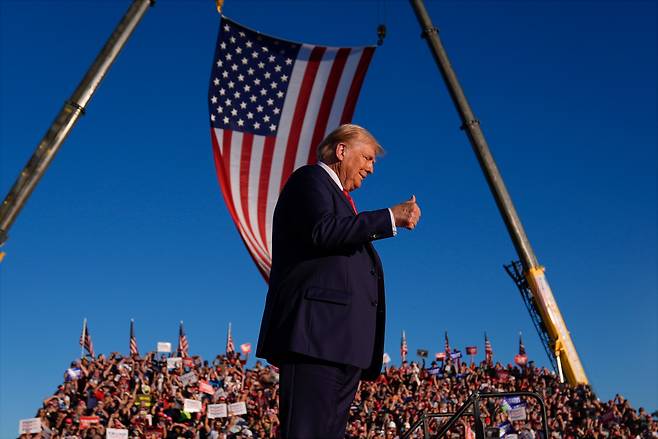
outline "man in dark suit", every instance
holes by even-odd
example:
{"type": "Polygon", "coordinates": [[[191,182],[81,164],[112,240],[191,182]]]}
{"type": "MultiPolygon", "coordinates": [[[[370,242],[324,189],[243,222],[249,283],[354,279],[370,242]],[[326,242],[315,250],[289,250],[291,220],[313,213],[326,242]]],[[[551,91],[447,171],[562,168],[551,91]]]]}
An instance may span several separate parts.
{"type": "Polygon", "coordinates": [[[421,213],[414,198],[390,208],[358,213],[349,192],[359,188],[364,178],[373,172],[376,158],[383,150],[371,134],[359,126],[348,124],[335,129],[318,147],[318,164],[302,167],[293,173],[282,190],[274,213],[273,226],[273,258],[269,286],[256,354],[280,368],[280,417],[282,439],[335,439],[344,437],[349,409],[360,379],[373,380],[380,374],[383,356],[385,315],[384,282],[382,264],[370,241],[395,236],[398,227],[414,228],[421,213]]]}

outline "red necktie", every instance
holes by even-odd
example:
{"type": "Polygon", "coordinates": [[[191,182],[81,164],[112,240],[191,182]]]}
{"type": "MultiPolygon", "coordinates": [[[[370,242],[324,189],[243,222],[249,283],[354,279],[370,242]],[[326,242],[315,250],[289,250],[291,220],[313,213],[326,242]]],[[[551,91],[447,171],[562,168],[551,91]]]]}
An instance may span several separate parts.
{"type": "Polygon", "coordinates": [[[357,208],[356,207],[354,201],[347,190],[343,190],[344,195],[345,195],[353,209],[355,214],[358,214],[357,208]]]}

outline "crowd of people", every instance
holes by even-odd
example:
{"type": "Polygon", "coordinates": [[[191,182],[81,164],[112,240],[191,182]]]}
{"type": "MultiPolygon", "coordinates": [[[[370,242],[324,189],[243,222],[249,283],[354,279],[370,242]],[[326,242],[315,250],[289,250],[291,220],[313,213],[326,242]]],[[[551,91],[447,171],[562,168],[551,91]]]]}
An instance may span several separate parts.
{"type": "MultiPolygon", "coordinates": [[[[219,355],[210,362],[196,356],[174,362],[156,354],[126,357],[114,353],[73,362],[64,375],[64,380],[36,413],[42,424],[42,433],[24,434],[20,438],[71,439],[97,439],[106,437],[106,429],[128,430],[128,438],[170,439],[187,438],[193,439],[277,438],[279,430],[278,409],[278,370],[274,367],[257,362],[250,370],[238,354],[219,355]],[[209,413],[208,404],[244,402],[245,413],[213,418],[209,413]],[[200,411],[186,411],[186,400],[200,401],[200,411]]],[[[454,413],[472,392],[521,391],[536,391],[547,405],[549,438],[658,438],[658,414],[636,409],[620,395],[609,401],[599,401],[588,386],[573,387],[562,383],[554,373],[544,368],[483,363],[478,365],[433,363],[429,366],[406,361],[399,367],[386,367],[375,382],[362,382],[351,407],[346,437],[350,439],[363,438],[391,439],[402,437],[424,413],[454,413]]],[[[480,409],[485,426],[499,428],[501,436],[524,438],[543,438],[539,405],[529,397],[521,401],[498,398],[482,402],[480,409]]],[[[464,418],[452,428],[448,437],[473,437],[473,419],[464,418]]],[[[442,421],[435,419],[427,424],[431,434],[436,434],[442,421]]],[[[422,437],[422,428],[411,432],[411,437],[422,437]]]]}

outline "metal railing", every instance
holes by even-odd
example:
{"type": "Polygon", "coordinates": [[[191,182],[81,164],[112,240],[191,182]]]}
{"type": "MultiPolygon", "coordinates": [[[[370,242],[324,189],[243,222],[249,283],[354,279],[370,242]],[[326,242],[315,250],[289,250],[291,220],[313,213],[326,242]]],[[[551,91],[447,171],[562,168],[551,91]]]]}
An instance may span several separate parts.
{"type": "Polygon", "coordinates": [[[480,414],[480,401],[483,399],[513,397],[529,397],[534,399],[538,402],[541,410],[543,438],[548,438],[548,427],[545,403],[537,393],[525,391],[511,392],[504,392],[482,393],[477,391],[472,394],[469,397],[455,413],[422,413],[421,417],[402,435],[402,439],[409,439],[413,433],[422,425],[424,439],[430,439],[429,424],[429,420],[433,418],[442,418],[449,417],[448,421],[441,425],[435,437],[442,438],[455,423],[461,418],[465,416],[474,416],[475,426],[474,432],[476,439],[484,439],[484,428],[480,414]]]}

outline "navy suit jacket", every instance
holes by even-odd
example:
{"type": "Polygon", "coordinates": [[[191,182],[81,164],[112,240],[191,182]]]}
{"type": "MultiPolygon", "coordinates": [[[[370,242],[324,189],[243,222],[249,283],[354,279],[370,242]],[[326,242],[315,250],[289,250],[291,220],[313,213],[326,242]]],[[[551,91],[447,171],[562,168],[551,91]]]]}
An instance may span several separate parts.
{"type": "Polygon", "coordinates": [[[375,379],[381,371],[383,353],[385,318],[384,280],[381,262],[370,241],[393,236],[390,214],[386,209],[355,214],[348,200],[325,170],[318,165],[308,165],[300,168],[293,173],[282,190],[275,209],[273,221],[273,258],[269,286],[256,354],[276,365],[291,354],[300,354],[328,361],[355,366],[364,369],[362,379],[375,379]]]}

